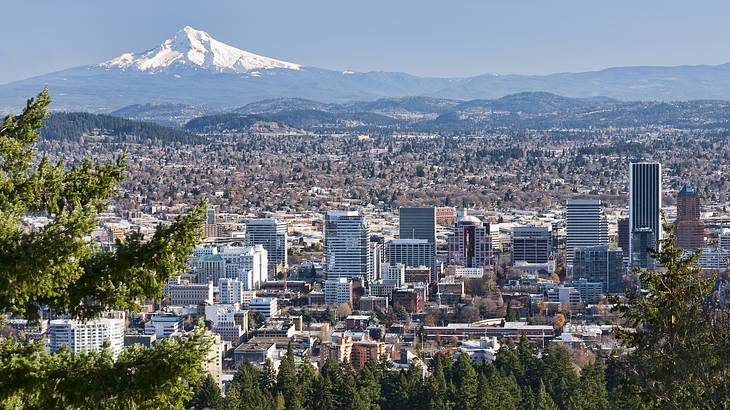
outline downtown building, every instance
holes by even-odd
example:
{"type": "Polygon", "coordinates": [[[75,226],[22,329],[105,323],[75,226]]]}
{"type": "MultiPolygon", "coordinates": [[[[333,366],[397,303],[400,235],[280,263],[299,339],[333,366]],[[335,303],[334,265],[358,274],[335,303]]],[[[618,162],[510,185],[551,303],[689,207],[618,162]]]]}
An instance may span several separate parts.
{"type": "Polygon", "coordinates": [[[268,261],[268,270],[272,273],[278,272],[284,269],[288,266],[287,251],[287,223],[269,218],[264,219],[253,219],[246,222],[245,242],[247,246],[261,245],[267,251],[268,261]]]}
{"type": "Polygon", "coordinates": [[[575,257],[573,263],[573,280],[584,280],[590,283],[600,283],[603,294],[616,294],[624,292],[624,283],[623,278],[626,271],[623,259],[623,251],[620,249],[609,249],[608,245],[598,245],[600,246],[578,248],[575,252],[575,257]]]}
{"type": "Polygon", "coordinates": [[[552,250],[552,242],[553,236],[550,228],[541,226],[515,226],[512,232],[512,262],[526,262],[532,264],[547,264],[550,258],[552,250]]]}
{"type": "Polygon", "coordinates": [[[458,265],[469,268],[483,268],[492,266],[492,256],[491,237],[489,233],[489,226],[483,224],[481,220],[473,216],[465,216],[459,220],[455,226],[454,231],[448,238],[449,260],[449,264],[458,265]]]}
{"type": "Polygon", "coordinates": [[[676,237],[678,246],[688,251],[696,251],[704,247],[704,224],[700,218],[700,199],[699,195],[693,187],[687,185],[678,193],[677,200],[676,237]]]}
{"type": "Polygon", "coordinates": [[[434,248],[433,244],[424,239],[394,239],[387,242],[387,259],[390,264],[402,264],[408,267],[418,268],[419,267],[426,267],[433,273],[434,259],[434,248]]]}
{"type": "Polygon", "coordinates": [[[326,215],[324,230],[325,236],[324,252],[326,268],[327,279],[343,278],[364,280],[372,273],[371,264],[370,233],[366,220],[359,212],[349,211],[329,211],[326,215]]]}
{"type": "Polygon", "coordinates": [[[216,247],[206,246],[196,247],[191,264],[199,282],[204,283],[210,281],[218,287],[220,279],[226,278],[231,279],[237,279],[244,283],[245,290],[261,289],[262,284],[268,280],[268,253],[262,245],[240,247],[236,246],[224,246],[216,247]]]}
{"type": "Polygon", "coordinates": [[[600,200],[594,199],[572,199],[567,201],[566,230],[566,260],[568,265],[573,265],[574,256],[577,249],[608,244],[608,230],[607,223],[602,214],[602,204],[600,200]]]}
{"type": "Polygon", "coordinates": [[[72,319],[56,319],[50,321],[48,328],[49,349],[51,353],[57,352],[63,347],[67,347],[71,353],[94,352],[102,351],[105,343],[108,343],[115,361],[124,347],[125,318],[123,313],[117,311],[114,318],[105,318],[83,321],[72,319]]]}
{"type": "Polygon", "coordinates": [[[630,163],[629,174],[629,231],[630,265],[635,268],[637,263],[642,267],[653,267],[653,263],[647,261],[648,254],[646,246],[655,247],[663,236],[660,213],[662,204],[662,178],[661,165],[657,163],[642,163],[630,163]]]}
{"type": "MultiPolygon", "coordinates": [[[[388,260],[392,263],[403,263],[407,266],[417,267],[418,266],[426,266],[432,269],[432,272],[436,272],[435,266],[436,242],[437,208],[433,207],[401,207],[399,213],[399,240],[415,240],[425,241],[431,248],[427,250],[421,249],[417,251],[422,254],[425,253],[424,257],[408,262],[401,260],[388,260]]],[[[423,248],[424,246],[411,241],[413,247],[423,248]]],[[[406,241],[401,243],[406,247],[406,241]]]]}

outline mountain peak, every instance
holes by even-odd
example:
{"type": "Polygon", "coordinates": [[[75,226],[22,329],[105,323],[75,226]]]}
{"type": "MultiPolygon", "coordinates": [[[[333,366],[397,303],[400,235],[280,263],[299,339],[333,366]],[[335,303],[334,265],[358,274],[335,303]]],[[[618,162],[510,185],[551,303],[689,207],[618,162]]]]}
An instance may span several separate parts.
{"type": "Polygon", "coordinates": [[[140,53],[125,53],[113,59],[100,64],[102,68],[153,72],[176,71],[182,69],[201,69],[222,72],[244,73],[255,70],[280,68],[284,69],[299,70],[300,65],[254,54],[231,46],[214,39],[211,35],[204,31],[196,29],[190,26],[185,26],[157,47],[140,53]]]}

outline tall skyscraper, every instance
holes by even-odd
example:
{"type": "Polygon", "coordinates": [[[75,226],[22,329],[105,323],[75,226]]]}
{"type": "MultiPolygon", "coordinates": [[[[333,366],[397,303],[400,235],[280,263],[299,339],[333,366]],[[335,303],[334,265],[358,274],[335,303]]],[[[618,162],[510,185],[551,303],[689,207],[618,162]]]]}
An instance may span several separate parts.
{"type": "Polygon", "coordinates": [[[432,207],[401,207],[399,217],[399,233],[400,239],[424,239],[432,243],[436,243],[436,208],[432,207]]]}
{"type": "Polygon", "coordinates": [[[566,260],[569,265],[573,264],[574,256],[577,249],[585,247],[589,247],[608,244],[607,231],[608,231],[606,221],[602,214],[602,204],[600,200],[594,199],[572,199],[567,201],[566,236],[566,247],[567,251],[566,260]]]}
{"type": "Polygon", "coordinates": [[[286,268],[288,263],[287,254],[287,223],[273,219],[267,218],[265,219],[253,219],[246,222],[246,231],[245,238],[247,246],[261,245],[268,253],[268,269],[272,272],[276,272],[278,267],[286,268]]]}
{"type": "Polygon", "coordinates": [[[632,255],[632,267],[634,262],[633,253],[642,253],[643,249],[635,249],[634,239],[638,230],[642,230],[642,234],[638,235],[642,238],[642,247],[645,241],[643,237],[647,229],[651,231],[654,245],[658,244],[662,236],[660,215],[662,195],[662,184],[661,165],[657,163],[645,163],[630,163],[629,176],[629,207],[630,247],[632,255]]]}
{"type": "Polygon", "coordinates": [[[369,229],[365,217],[358,212],[352,211],[329,211],[326,215],[324,230],[325,236],[325,258],[327,278],[332,279],[340,278],[365,279],[371,271],[371,263],[370,240],[369,229]]]}
{"type": "Polygon", "coordinates": [[[677,202],[677,216],[676,225],[677,245],[686,250],[693,251],[704,248],[704,224],[700,219],[700,197],[693,187],[687,185],[678,193],[677,202]]]}
{"type": "Polygon", "coordinates": [[[399,214],[399,239],[417,239],[426,240],[431,247],[428,267],[435,271],[435,266],[434,268],[436,249],[436,230],[437,208],[431,207],[401,207],[399,214]]]}
{"type": "Polygon", "coordinates": [[[620,218],[617,222],[618,245],[622,250],[625,262],[629,262],[628,261],[630,254],[630,239],[629,218],[620,218]]]}
{"type": "Polygon", "coordinates": [[[481,220],[473,216],[463,216],[457,223],[453,233],[448,237],[449,253],[449,263],[471,268],[483,268],[491,265],[492,249],[488,226],[484,225],[481,220]]]}

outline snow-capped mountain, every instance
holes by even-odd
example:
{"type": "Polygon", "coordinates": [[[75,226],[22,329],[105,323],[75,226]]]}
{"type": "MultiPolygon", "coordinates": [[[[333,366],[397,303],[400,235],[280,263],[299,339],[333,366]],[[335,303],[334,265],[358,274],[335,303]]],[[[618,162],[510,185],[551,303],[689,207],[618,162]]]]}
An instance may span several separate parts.
{"type": "Polygon", "coordinates": [[[25,101],[47,85],[54,101],[53,109],[98,112],[109,112],[134,104],[185,104],[217,110],[233,109],[255,101],[282,98],[300,98],[328,103],[371,100],[387,97],[423,96],[461,100],[492,99],[527,91],[544,91],[564,96],[581,98],[602,96],[623,100],[651,100],[730,99],[730,64],[664,67],[620,67],[591,72],[542,75],[498,75],[488,74],[464,78],[429,78],[394,72],[361,72],[325,69],[291,63],[250,53],[218,41],[206,32],[186,26],[158,46],[139,53],[126,53],[104,63],[72,68],[7,84],[0,85],[0,113],[17,112],[25,101]]]}
{"type": "Polygon", "coordinates": [[[279,68],[295,70],[301,69],[300,65],[258,55],[230,46],[211,37],[207,32],[195,29],[187,25],[171,38],[166,40],[159,47],[140,53],[125,53],[98,66],[105,68],[130,69],[147,72],[157,72],[165,70],[190,68],[211,70],[221,72],[243,73],[255,70],[279,68]]]}

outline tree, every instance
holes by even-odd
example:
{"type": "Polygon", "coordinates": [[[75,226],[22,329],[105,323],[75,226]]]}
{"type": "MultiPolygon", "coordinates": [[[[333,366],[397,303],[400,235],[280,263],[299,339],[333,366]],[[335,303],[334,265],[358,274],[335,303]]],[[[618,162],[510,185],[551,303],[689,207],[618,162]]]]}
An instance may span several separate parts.
{"type": "Polygon", "coordinates": [[[349,304],[345,303],[342,303],[337,306],[336,312],[337,316],[339,319],[343,319],[350,315],[352,312],[351,308],[350,308],[349,304]]]}
{"type": "Polygon", "coordinates": [[[205,409],[218,409],[222,404],[221,392],[217,382],[215,380],[210,374],[207,374],[198,385],[192,399],[186,404],[186,407],[198,410],[205,409]]]}
{"type": "Polygon", "coordinates": [[[545,384],[541,380],[539,387],[536,397],[534,409],[539,410],[557,410],[561,408],[555,403],[551,397],[546,391],[545,384]]]}
{"type": "Polygon", "coordinates": [[[307,354],[305,354],[302,359],[302,363],[297,377],[300,394],[300,397],[303,407],[308,407],[313,404],[315,395],[314,388],[317,382],[318,375],[315,370],[307,354]]]}
{"type": "MultiPolygon", "coordinates": [[[[161,299],[162,285],[185,268],[187,258],[200,236],[206,205],[200,204],[174,223],[161,227],[148,239],[137,233],[117,242],[116,250],[107,252],[90,245],[86,238],[95,227],[99,213],[103,212],[123,177],[126,161],[124,156],[109,164],[94,164],[88,160],[69,168],[62,162],[51,164],[45,155],[36,162],[34,148],[51,100],[45,89],[34,99],[29,99],[21,115],[8,115],[0,126],[0,311],[36,321],[43,309],[81,319],[90,319],[112,309],[137,311],[141,299],[161,299]],[[48,216],[51,221],[40,229],[25,230],[21,219],[31,212],[48,216]]],[[[0,402],[19,403],[19,407],[85,407],[108,408],[143,406],[179,407],[192,396],[192,387],[202,375],[201,365],[210,345],[210,339],[200,330],[181,340],[163,342],[152,348],[134,348],[125,350],[115,362],[110,351],[76,354],[65,351],[49,355],[41,342],[22,342],[0,337],[0,402]]]]}
{"type": "Polygon", "coordinates": [[[663,271],[637,270],[641,285],[646,291],[646,297],[640,298],[636,294],[628,304],[614,299],[614,308],[634,331],[616,327],[615,332],[624,345],[634,350],[621,363],[620,373],[622,380],[620,388],[639,399],[649,408],[722,408],[730,405],[730,384],[726,383],[730,375],[730,363],[727,359],[730,352],[730,319],[728,311],[719,308],[712,298],[715,279],[713,275],[704,275],[698,263],[699,254],[685,255],[683,250],[676,245],[676,238],[672,226],[666,224],[667,236],[659,241],[659,250],[651,250],[652,257],[663,267],[663,271]]]}
{"type": "Polygon", "coordinates": [[[473,367],[471,358],[466,353],[461,353],[453,368],[452,376],[455,387],[456,397],[454,397],[455,409],[460,410],[467,410],[473,408],[476,404],[478,389],[478,381],[476,372],[473,367]]]}
{"type": "Polygon", "coordinates": [[[282,395],[285,399],[285,408],[288,410],[298,410],[302,408],[300,393],[298,384],[297,383],[297,374],[293,350],[290,343],[288,347],[286,355],[279,365],[278,372],[276,378],[276,392],[282,395]]]}
{"type": "Polygon", "coordinates": [[[606,387],[605,370],[603,364],[603,360],[598,356],[595,361],[582,369],[578,386],[568,400],[566,408],[573,410],[584,409],[607,410],[609,407],[608,395],[606,387]]]}

